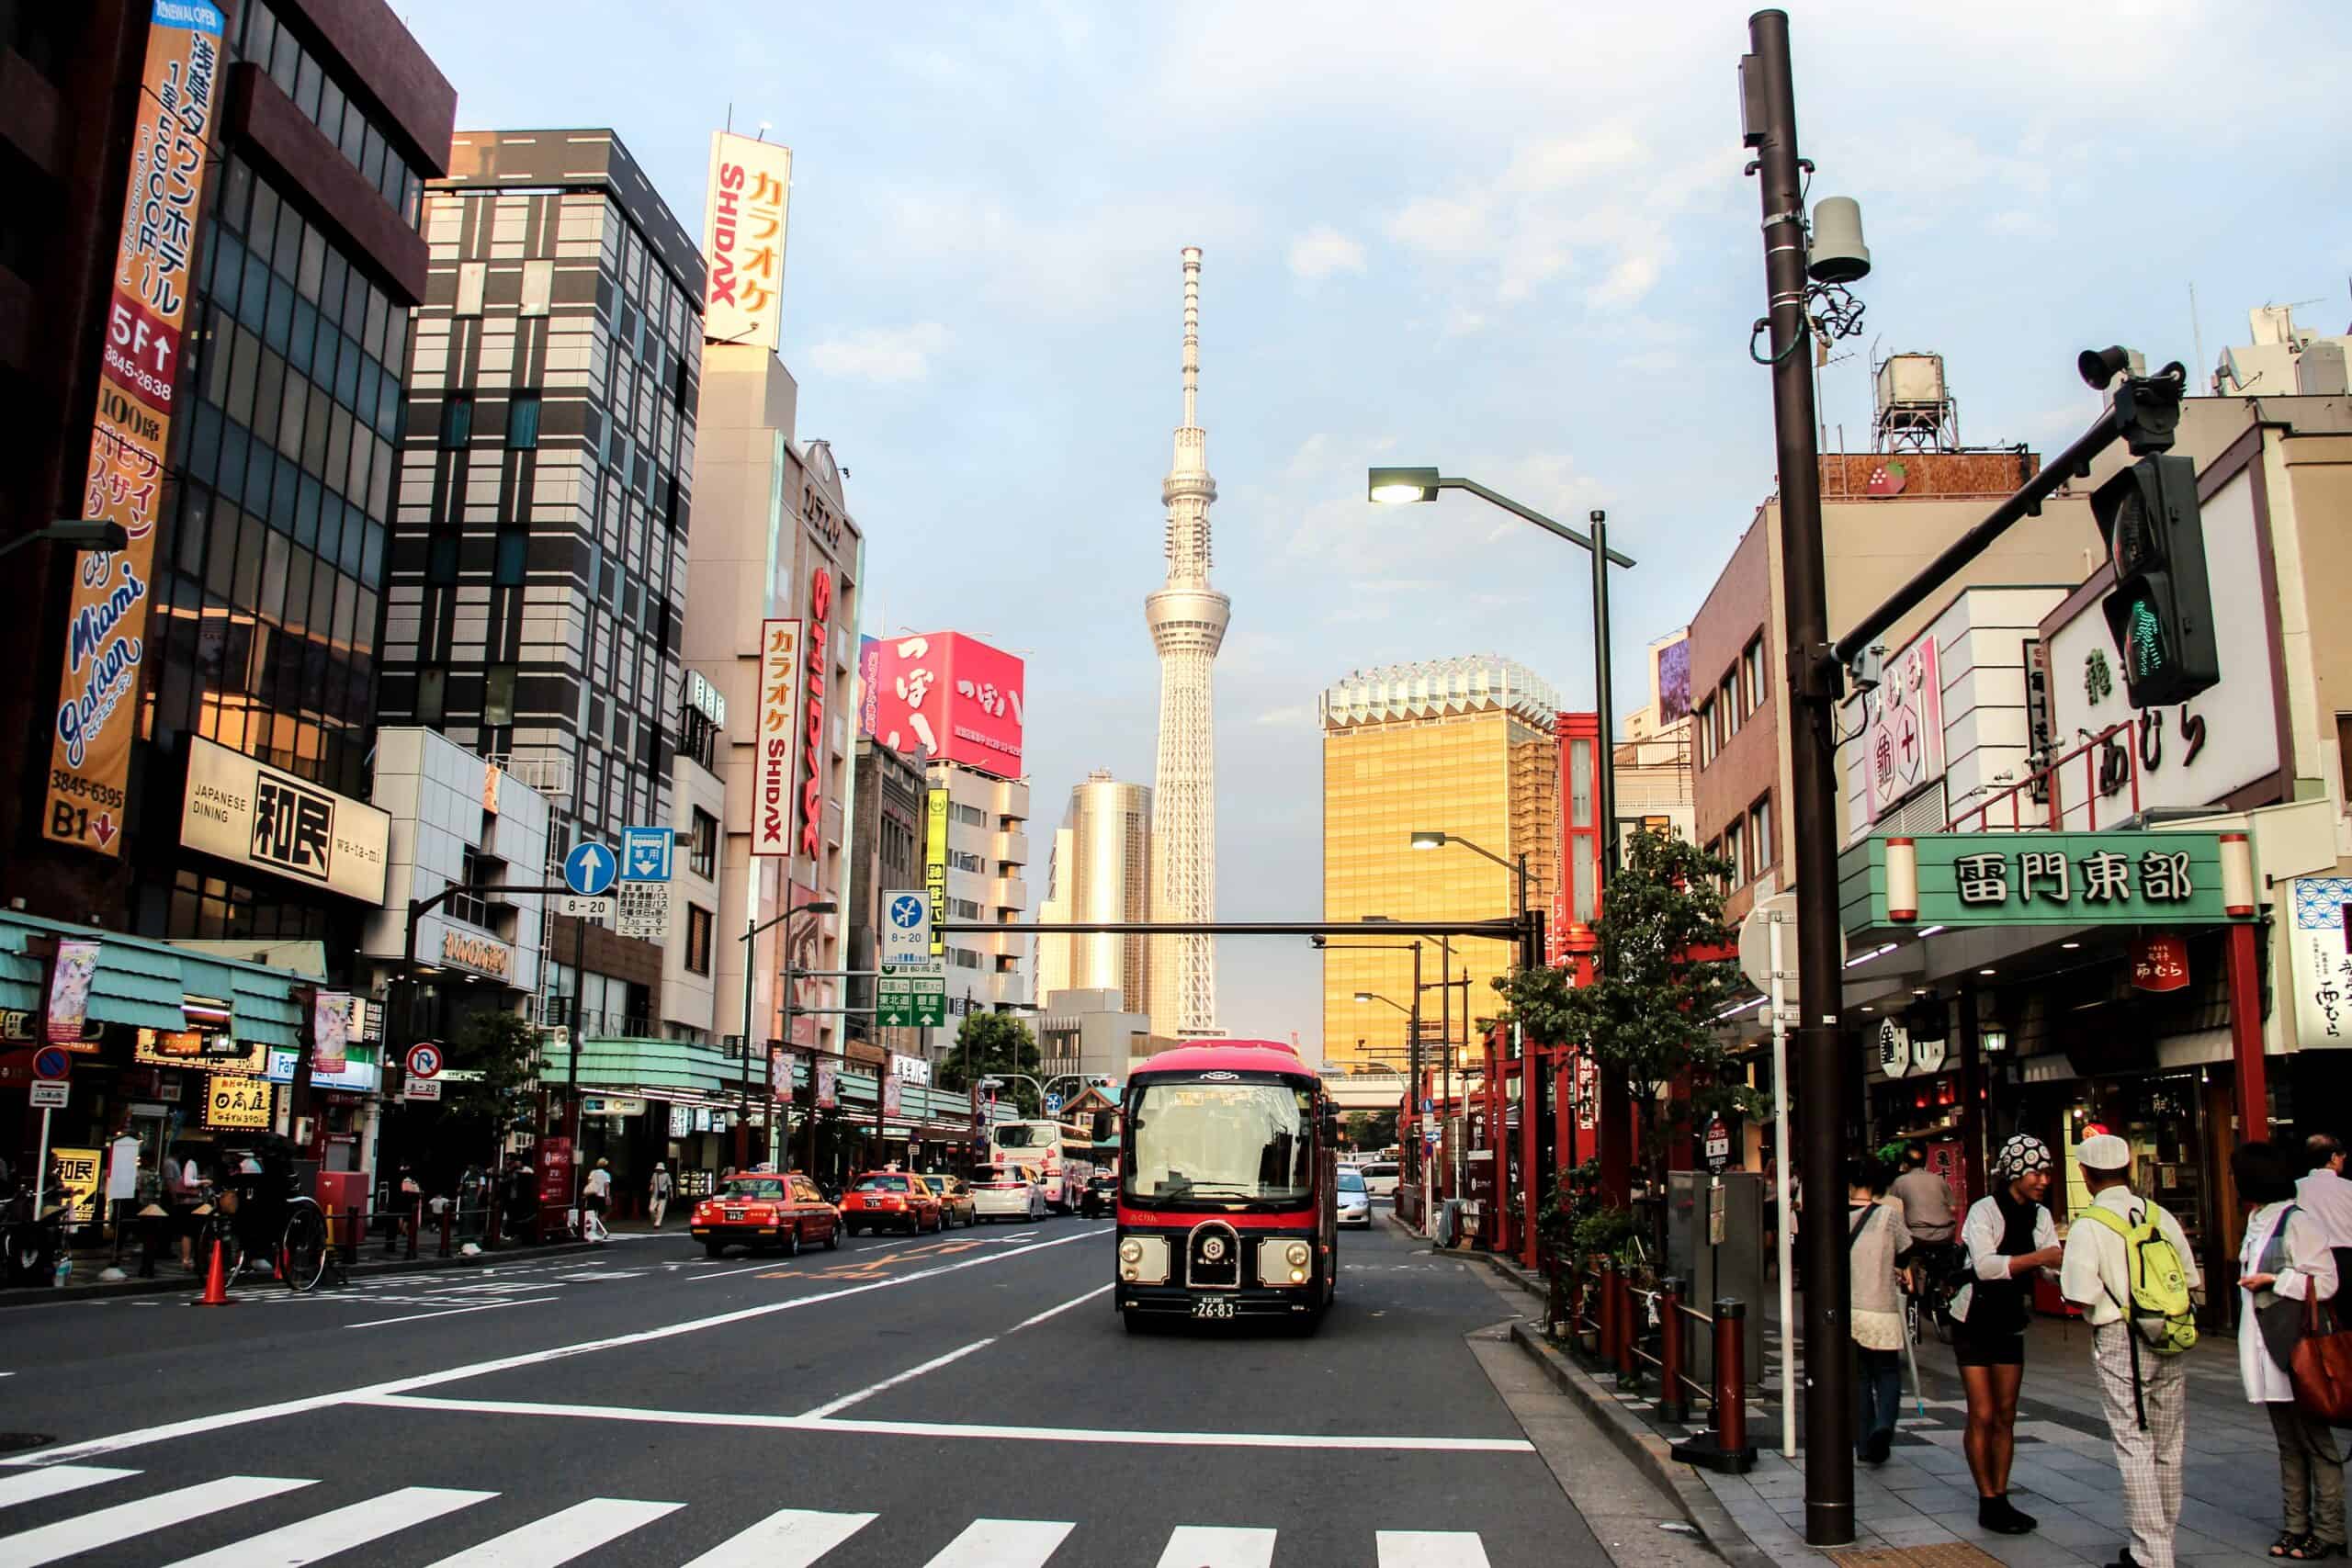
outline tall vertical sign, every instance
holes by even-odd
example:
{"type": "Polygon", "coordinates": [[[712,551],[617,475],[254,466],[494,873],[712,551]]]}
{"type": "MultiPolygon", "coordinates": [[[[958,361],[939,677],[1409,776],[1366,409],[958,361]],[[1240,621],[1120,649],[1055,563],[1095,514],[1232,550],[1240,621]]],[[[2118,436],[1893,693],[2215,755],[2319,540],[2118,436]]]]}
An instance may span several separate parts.
{"type": "Polygon", "coordinates": [[[801,656],[801,622],[792,619],[770,619],[763,622],[757,694],[759,717],[754,753],[755,776],[752,805],[752,855],[788,857],[794,849],[795,761],[799,739],[797,721],[801,656]]]}
{"type": "Polygon", "coordinates": [[[705,321],[707,342],[752,344],[772,350],[778,346],[791,162],[790,149],[720,131],[712,138],[705,240],[707,277],[705,321]]]}
{"type": "MultiPolygon", "coordinates": [[[[810,587],[803,744],[806,772],[802,785],[800,850],[816,863],[823,849],[824,818],[825,703],[832,581],[830,570],[820,566],[812,575],[810,587]]],[[[816,865],[811,874],[821,876],[821,865],[816,865]]]]}
{"type": "Polygon", "coordinates": [[[120,523],[130,538],[125,550],[81,555],[70,606],[69,636],[56,711],[42,829],[46,839],[119,856],[148,609],[157,512],[179,371],[181,337],[209,154],[206,142],[225,18],[208,0],[153,0],[102,362],[96,416],[83,493],[82,516],[120,523]]]}
{"type": "Polygon", "coordinates": [[[947,846],[949,813],[949,794],[945,788],[933,788],[927,795],[925,861],[927,894],[931,910],[930,954],[935,959],[944,954],[945,945],[940,924],[945,919],[947,846]]]}

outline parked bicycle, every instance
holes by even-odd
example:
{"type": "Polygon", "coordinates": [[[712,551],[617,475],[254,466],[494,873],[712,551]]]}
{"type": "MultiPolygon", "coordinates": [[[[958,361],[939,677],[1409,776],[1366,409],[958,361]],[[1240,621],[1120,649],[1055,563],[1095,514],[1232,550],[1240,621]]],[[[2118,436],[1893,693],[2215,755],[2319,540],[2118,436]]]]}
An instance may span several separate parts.
{"type": "Polygon", "coordinates": [[[1917,1287],[1905,1294],[1905,1329],[1913,1344],[1925,1344],[1930,1331],[1939,1343],[1951,1343],[1954,1321],[1951,1313],[1951,1303],[1958,1289],[1958,1273],[1964,1260],[1964,1250],[1954,1243],[1923,1244],[1912,1262],[1917,1287]]]}
{"type": "Polygon", "coordinates": [[[10,1285],[51,1284],[56,1261],[64,1245],[63,1205],[54,1201],[63,1190],[53,1179],[49,1190],[51,1201],[47,1215],[35,1215],[33,1189],[30,1181],[19,1181],[0,1204],[0,1280],[10,1285]]]}
{"type": "Polygon", "coordinates": [[[206,1183],[204,1203],[199,1209],[198,1268],[209,1269],[212,1247],[220,1247],[224,1279],[231,1284],[250,1269],[264,1270],[300,1294],[314,1291],[326,1274],[334,1252],[325,1213],[314,1200],[299,1190],[299,1179],[283,1150],[264,1145],[249,1151],[229,1150],[222,1180],[206,1183]]]}

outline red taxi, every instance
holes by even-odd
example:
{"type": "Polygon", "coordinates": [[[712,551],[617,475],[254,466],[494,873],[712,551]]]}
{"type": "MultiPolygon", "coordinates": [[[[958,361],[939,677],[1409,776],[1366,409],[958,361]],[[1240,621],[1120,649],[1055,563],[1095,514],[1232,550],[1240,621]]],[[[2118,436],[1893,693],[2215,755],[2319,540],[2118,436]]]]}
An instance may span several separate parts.
{"type": "Polygon", "coordinates": [[[797,1173],[753,1172],[737,1175],[721,1182],[713,1195],[697,1202],[691,1217],[690,1234],[703,1244],[708,1256],[718,1258],[731,1242],[755,1249],[778,1248],[787,1256],[796,1255],[804,1244],[837,1249],[842,1234],[842,1217],[806,1177],[797,1173]]]}
{"type": "Polygon", "coordinates": [[[841,1204],[842,1221],[852,1235],[888,1228],[904,1230],[910,1235],[943,1229],[943,1211],[939,1199],[922,1178],[899,1171],[880,1171],[863,1174],[852,1183],[841,1204]]]}

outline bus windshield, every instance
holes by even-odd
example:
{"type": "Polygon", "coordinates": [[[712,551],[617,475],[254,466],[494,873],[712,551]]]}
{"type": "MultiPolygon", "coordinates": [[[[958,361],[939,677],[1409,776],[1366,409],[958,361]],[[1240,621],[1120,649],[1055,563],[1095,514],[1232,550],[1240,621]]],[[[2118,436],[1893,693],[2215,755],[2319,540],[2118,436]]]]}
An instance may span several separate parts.
{"type": "Polygon", "coordinates": [[[1314,1090],[1279,1082],[1170,1082],[1148,1084],[1133,1105],[1128,1126],[1133,1154],[1122,1190],[1131,1200],[1147,1204],[1171,1204],[1193,1201],[1305,1201],[1312,1193],[1314,1090]]]}

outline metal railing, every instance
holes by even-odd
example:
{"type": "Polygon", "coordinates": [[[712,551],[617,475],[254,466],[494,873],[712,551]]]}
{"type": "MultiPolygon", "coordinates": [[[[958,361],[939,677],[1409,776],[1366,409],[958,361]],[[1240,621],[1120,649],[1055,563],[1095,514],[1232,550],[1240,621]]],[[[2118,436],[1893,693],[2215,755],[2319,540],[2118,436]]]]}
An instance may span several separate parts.
{"type": "Polygon", "coordinates": [[[2078,809],[2085,818],[2078,831],[2095,831],[2098,829],[2100,801],[2129,791],[2131,818],[2140,814],[2140,721],[2124,719],[1965,810],[1951,812],[1945,831],[2064,831],[2068,812],[2078,809]],[[2065,785],[2079,760],[2083,783],[2081,796],[2069,805],[2065,785]],[[2000,807],[2007,802],[2006,822],[2000,807]]]}
{"type": "Polygon", "coordinates": [[[1593,1342],[1587,1364],[1615,1371],[1621,1389],[1656,1388],[1658,1416],[1667,1423],[1683,1424],[1701,1404],[1709,1411],[1706,1433],[1675,1445],[1676,1457],[1692,1463],[1737,1471],[1752,1467],[1756,1455],[1747,1438],[1747,1376],[1745,1365],[1745,1303],[1720,1298],[1706,1311],[1688,1301],[1686,1284],[1669,1276],[1644,1287],[1612,1260],[1595,1269],[1585,1263],[1569,1269],[1566,1325],[1580,1352],[1587,1337],[1593,1342]],[[1711,1337],[1713,1376],[1704,1382],[1690,1375],[1694,1333],[1711,1337]]]}

